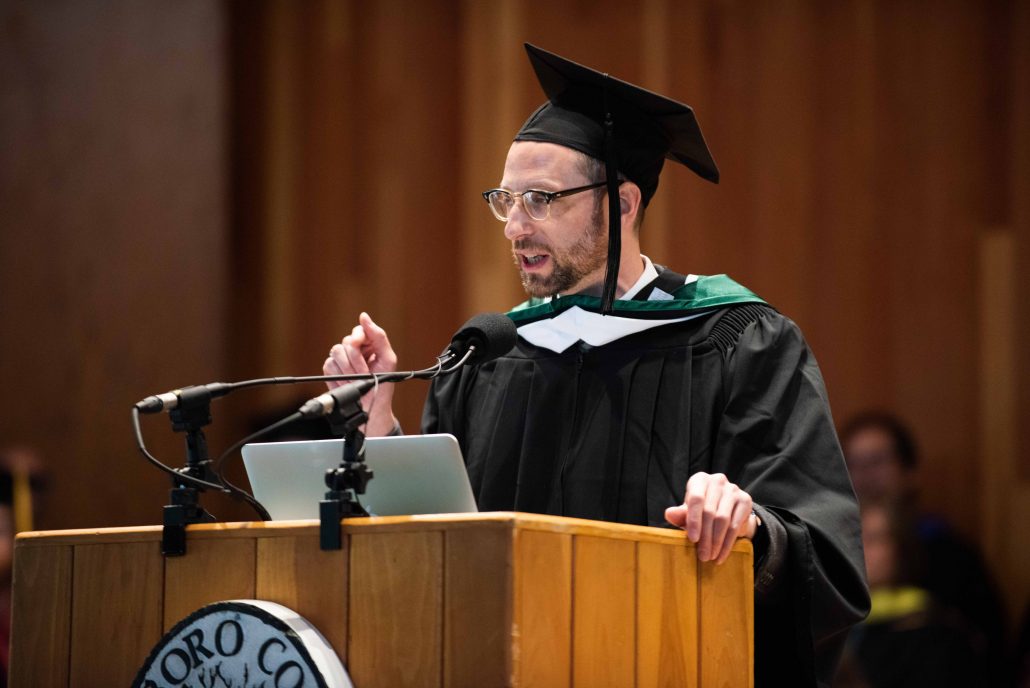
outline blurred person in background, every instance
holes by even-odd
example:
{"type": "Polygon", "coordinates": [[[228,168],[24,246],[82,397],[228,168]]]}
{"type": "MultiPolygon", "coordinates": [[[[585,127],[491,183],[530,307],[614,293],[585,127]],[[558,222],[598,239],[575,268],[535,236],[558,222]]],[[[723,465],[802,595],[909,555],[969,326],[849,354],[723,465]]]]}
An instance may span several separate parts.
{"type": "Polygon", "coordinates": [[[1013,685],[1019,688],[1030,688],[1030,607],[1026,607],[1016,637],[1013,666],[1014,681],[1013,685]]]}
{"type": "Polygon", "coordinates": [[[6,474],[11,482],[11,500],[7,503],[11,505],[14,533],[34,530],[40,504],[40,497],[46,488],[47,478],[44,461],[41,454],[32,447],[22,445],[0,446],[0,471],[6,474]]]}
{"type": "Polygon", "coordinates": [[[974,635],[962,615],[935,599],[932,593],[920,585],[927,560],[921,544],[914,515],[906,503],[875,501],[863,504],[862,515],[863,544],[872,602],[869,617],[852,631],[843,668],[834,685],[838,688],[931,688],[994,686],[999,685],[984,675],[981,660],[973,646],[974,635]]]}
{"type": "Polygon", "coordinates": [[[6,686],[9,666],[12,584],[14,539],[15,531],[12,504],[13,490],[11,474],[0,468],[0,687],[6,686]]]}
{"type": "Polygon", "coordinates": [[[0,450],[0,688],[6,687],[10,656],[10,639],[12,599],[14,537],[19,532],[32,530],[36,514],[35,509],[38,504],[36,497],[44,486],[43,462],[39,453],[29,447],[8,447],[0,450]]]}
{"type": "MultiPolygon", "coordinates": [[[[1005,618],[999,593],[980,553],[975,546],[965,541],[942,517],[923,511],[919,505],[918,482],[919,455],[916,443],[911,433],[897,417],[880,411],[871,411],[856,416],[842,427],[840,438],[857,497],[864,510],[876,506],[892,505],[907,515],[905,523],[911,528],[904,534],[914,547],[902,548],[902,559],[918,555],[920,561],[908,568],[911,583],[931,595],[937,604],[958,616],[967,632],[978,662],[979,673],[991,681],[985,685],[1000,686],[1004,682],[1005,618]]],[[[867,567],[870,557],[866,541],[867,567]]],[[[870,587],[873,574],[870,569],[870,587]]]]}

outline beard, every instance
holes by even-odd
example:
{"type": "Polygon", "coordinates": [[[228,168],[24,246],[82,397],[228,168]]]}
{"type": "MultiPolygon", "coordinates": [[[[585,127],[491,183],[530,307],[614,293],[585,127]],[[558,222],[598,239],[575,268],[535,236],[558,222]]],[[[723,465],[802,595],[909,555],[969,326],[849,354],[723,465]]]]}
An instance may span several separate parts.
{"type": "Polygon", "coordinates": [[[532,297],[544,297],[569,291],[589,275],[605,265],[607,261],[607,236],[604,220],[601,199],[597,199],[588,227],[573,245],[559,252],[546,245],[528,240],[517,240],[512,247],[517,250],[542,249],[548,253],[552,262],[552,269],[549,275],[542,275],[524,272],[518,254],[513,254],[516,265],[519,269],[522,284],[527,294],[532,297]]]}

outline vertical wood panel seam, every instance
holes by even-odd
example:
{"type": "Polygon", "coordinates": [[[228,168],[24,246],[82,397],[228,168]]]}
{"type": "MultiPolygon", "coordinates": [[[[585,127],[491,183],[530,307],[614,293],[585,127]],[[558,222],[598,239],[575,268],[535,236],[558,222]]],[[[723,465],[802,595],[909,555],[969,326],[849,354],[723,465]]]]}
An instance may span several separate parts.
{"type": "Polygon", "coordinates": [[[167,610],[168,598],[166,587],[168,584],[168,576],[167,572],[168,564],[168,559],[162,551],[161,558],[162,582],[162,595],[160,623],[160,629],[161,637],[163,637],[169,628],[168,623],[168,614],[167,610]]]}
{"type": "Polygon", "coordinates": [[[66,678],[69,688],[72,684],[72,659],[74,651],[73,644],[73,634],[75,610],[75,588],[76,552],[79,546],[70,546],[70,574],[68,582],[68,599],[69,607],[67,616],[68,620],[67,633],[66,678]]]}
{"type": "Polygon", "coordinates": [[[696,632],[695,630],[697,659],[696,666],[697,673],[696,682],[696,686],[702,686],[703,670],[702,672],[703,656],[703,635],[702,631],[703,625],[703,604],[702,589],[703,567],[702,562],[696,559],[696,548],[694,552],[696,567],[696,632]]]}
{"type": "Polygon", "coordinates": [[[444,687],[446,678],[446,628],[446,618],[448,606],[448,589],[447,585],[448,563],[447,556],[448,552],[446,530],[440,530],[438,534],[440,541],[441,555],[440,588],[440,608],[438,616],[439,648],[439,686],[444,687]]]}
{"type": "Polygon", "coordinates": [[[571,535],[570,549],[569,608],[569,669],[568,684],[569,688],[574,688],[575,664],[575,644],[576,588],[576,554],[578,546],[579,537],[575,535],[571,535]]]}
{"type": "MultiPolygon", "coordinates": [[[[158,618],[157,639],[155,642],[155,647],[165,635],[164,624],[166,599],[167,595],[167,576],[164,564],[165,556],[161,552],[161,564],[159,574],[159,587],[160,601],[158,607],[158,618]]],[[[141,664],[149,654],[150,649],[147,649],[148,654],[141,659],[141,664]]]]}
{"type": "Polygon", "coordinates": [[[633,542],[634,558],[633,593],[634,597],[633,616],[634,620],[633,627],[634,636],[633,649],[633,679],[635,688],[639,688],[639,636],[640,614],[639,605],[640,601],[639,588],[640,560],[639,555],[640,541],[633,542]]]}
{"type": "Polygon", "coordinates": [[[507,628],[505,635],[508,639],[505,651],[506,670],[505,674],[510,684],[517,684],[514,649],[516,621],[516,608],[517,592],[515,570],[518,561],[517,546],[517,538],[518,530],[513,524],[508,532],[508,539],[506,555],[507,563],[505,573],[505,585],[506,597],[504,622],[507,628]]]}
{"type": "MultiPolygon", "coordinates": [[[[259,589],[258,585],[259,581],[260,553],[261,547],[260,548],[261,537],[254,537],[252,568],[252,581],[253,599],[259,599],[259,589]]],[[[294,556],[297,550],[294,547],[294,556]]],[[[293,604],[296,604],[296,600],[293,604]]]]}
{"type": "MultiPolygon", "coordinates": [[[[350,534],[344,534],[343,538],[347,545],[346,566],[347,575],[346,594],[345,592],[346,600],[345,629],[344,640],[346,656],[349,664],[353,657],[353,650],[351,646],[352,628],[352,611],[353,607],[352,602],[353,595],[352,594],[354,578],[353,564],[354,558],[353,546],[350,541],[354,537],[350,534]]],[[[347,670],[349,675],[351,670],[348,666],[347,670]]]]}
{"type": "MultiPolygon", "coordinates": [[[[353,551],[351,543],[352,535],[345,532],[340,539],[345,552],[345,569],[347,577],[344,594],[344,616],[343,620],[344,624],[343,650],[346,658],[345,666],[351,661],[350,644],[352,602],[351,597],[352,573],[351,564],[353,560],[353,551]]],[[[350,670],[347,669],[349,675],[350,670]]]]}

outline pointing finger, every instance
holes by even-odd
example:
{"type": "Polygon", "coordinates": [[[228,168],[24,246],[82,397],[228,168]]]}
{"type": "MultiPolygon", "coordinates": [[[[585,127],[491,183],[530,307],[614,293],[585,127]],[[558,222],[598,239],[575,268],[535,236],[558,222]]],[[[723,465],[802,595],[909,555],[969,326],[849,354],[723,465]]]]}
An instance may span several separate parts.
{"type": "Polygon", "coordinates": [[[727,531],[721,550],[716,561],[720,564],[726,561],[732,551],[733,546],[740,535],[742,530],[746,527],[746,522],[751,513],[752,501],[749,495],[741,491],[744,498],[739,498],[736,503],[734,508],[730,526],[727,531]]]}
{"type": "Polygon", "coordinates": [[[688,540],[697,544],[701,536],[701,532],[705,497],[707,486],[708,473],[697,473],[688,480],[684,502],[687,509],[685,522],[688,540]]]}
{"type": "Polygon", "coordinates": [[[715,525],[717,510],[724,491],[725,477],[720,474],[716,474],[709,477],[703,508],[701,534],[698,544],[698,555],[701,561],[708,561],[712,558],[713,540],[713,529],[715,525]]]}
{"type": "Polygon", "coordinates": [[[731,532],[730,524],[740,491],[735,484],[729,483],[723,488],[721,496],[712,517],[712,535],[709,553],[709,559],[718,559],[721,555],[726,541],[728,540],[732,543],[735,533],[731,532]]]}

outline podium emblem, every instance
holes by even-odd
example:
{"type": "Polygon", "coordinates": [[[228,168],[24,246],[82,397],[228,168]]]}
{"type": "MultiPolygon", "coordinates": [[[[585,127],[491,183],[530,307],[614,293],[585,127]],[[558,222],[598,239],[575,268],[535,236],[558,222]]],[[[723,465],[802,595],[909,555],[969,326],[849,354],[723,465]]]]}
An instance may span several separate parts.
{"type": "Polygon", "coordinates": [[[154,647],[132,684],[133,688],[154,688],[203,686],[213,688],[249,688],[254,685],[284,688],[353,688],[346,671],[333,649],[317,629],[297,613],[282,605],[260,600],[230,600],[202,607],[179,622],[154,647]]]}

